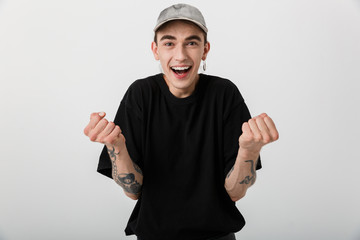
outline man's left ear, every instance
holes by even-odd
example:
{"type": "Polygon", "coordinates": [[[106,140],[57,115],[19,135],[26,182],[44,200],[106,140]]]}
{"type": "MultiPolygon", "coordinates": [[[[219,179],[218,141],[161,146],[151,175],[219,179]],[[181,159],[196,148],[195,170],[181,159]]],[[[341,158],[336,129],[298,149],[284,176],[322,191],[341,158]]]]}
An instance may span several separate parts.
{"type": "Polygon", "coordinates": [[[202,60],[206,60],[207,55],[210,50],[210,44],[208,41],[204,46],[204,54],[203,52],[202,60]]]}

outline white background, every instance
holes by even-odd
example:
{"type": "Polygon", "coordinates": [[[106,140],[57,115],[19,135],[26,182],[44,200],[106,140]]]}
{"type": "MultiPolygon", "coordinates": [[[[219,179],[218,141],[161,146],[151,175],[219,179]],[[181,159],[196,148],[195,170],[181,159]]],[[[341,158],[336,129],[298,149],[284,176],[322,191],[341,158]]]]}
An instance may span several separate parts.
{"type": "MultiPolygon", "coordinates": [[[[172,1],[68,0],[57,1],[41,0],[0,0],[0,117],[0,240],[45,239],[133,239],[123,232],[135,202],[125,196],[117,184],[95,172],[102,145],[90,142],[83,134],[83,130],[92,111],[105,111],[112,120],[124,93],[133,81],[159,72],[159,63],[155,61],[150,50],[156,18],[162,9],[176,2],[172,1]]],[[[297,240],[309,239],[346,240],[360,240],[360,155],[359,151],[360,135],[359,91],[360,71],[360,0],[260,0],[208,1],[188,1],[203,12],[208,25],[211,50],[208,56],[206,73],[229,78],[239,87],[253,115],[266,112],[276,121],[280,134],[280,140],[264,148],[262,152],[263,168],[258,174],[258,181],[237,204],[247,221],[245,228],[237,234],[238,239],[297,240]]]]}

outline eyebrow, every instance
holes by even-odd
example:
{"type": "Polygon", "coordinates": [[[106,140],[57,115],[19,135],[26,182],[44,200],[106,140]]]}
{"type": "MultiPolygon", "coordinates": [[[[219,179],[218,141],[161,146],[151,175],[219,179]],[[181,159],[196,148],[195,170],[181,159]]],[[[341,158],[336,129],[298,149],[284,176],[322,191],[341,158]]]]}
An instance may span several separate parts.
{"type": "Polygon", "coordinates": [[[170,35],[165,35],[161,37],[160,41],[168,39],[166,40],[176,40],[176,38],[174,36],[170,35]]]}
{"type": "MultiPolygon", "coordinates": [[[[193,40],[198,40],[200,42],[202,41],[200,37],[197,35],[192,35],[190,36],[185,39],[186,41],[193,40]]],[[[161,37],[160,41],[168,39],[166,40],[176,40],[176,37],[175,37],[171,35],[165,35],[161,37]]]]}
{"type": "Polygon", "coordinates": [[[190,41],[188,40],[198,40],[200,43],[202,41],[200,37],[197,35],[192,35],[188,37],[184,40],[190,41]]]}

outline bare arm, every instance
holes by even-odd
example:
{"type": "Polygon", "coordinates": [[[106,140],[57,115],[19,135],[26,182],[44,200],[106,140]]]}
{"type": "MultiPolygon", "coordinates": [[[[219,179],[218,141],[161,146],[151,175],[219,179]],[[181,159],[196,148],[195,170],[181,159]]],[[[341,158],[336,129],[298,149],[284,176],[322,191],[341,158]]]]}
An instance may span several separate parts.
{"type": "Polygon", "coordinates": [[[225,188],[232,200],[237,201],[245,196],[247,189],[255,183],[256,177],[256,166],[260,151],[263,146],[278,139],[279,135],[274,123],[270,117],[265,114],[260,115],[251,119],[247,122],[243,124],[242,129],[243,133],[239,139],[239,148],[237,157],[234,165],[227,175],[225,181],[225,188]]]}
{"type": "Polygon", "coordinates": [[[115,182],[120,185],[123,189],[125,194],[129,197],[135,200],[138,199],[141,193],[141,189],[143,180],[143,175],[141,170],[138,165],[133,162],[130,157],[127,150],[126,145],[120,150],[116,150],[115,146],[107,145],[108,152],[112,163],[112,176],[115,182]]]}
{"type": "Polygon", "coordinates": [[[143,181],[143,175],[141,170],[138,165],[135,164],[130,157],[125,144],[125,138],[121,132],[121,128],[112,122],[108,122],[105,118],[105,113],[101,112],[102,113],[92,113],[90,119],[89,123],[84,130],[85,135],[88,136],[91,141],[102,143],[106,145],[112,165],[112,176],[115,182],[121,186],[127,196],[135,200],[139,198],[143,181]]]}
{"type": "Polygon", "coordinates": [[[245,196],[247,189],[255,183],[256,179],[256,172],[255,170],[259,154],[254,153],[252,154],[246,152],[239,148],[238,154],[234,165],[227,175],[225,181],[225,188],[229,195],[233,201],[237,201],[245,196]]]}

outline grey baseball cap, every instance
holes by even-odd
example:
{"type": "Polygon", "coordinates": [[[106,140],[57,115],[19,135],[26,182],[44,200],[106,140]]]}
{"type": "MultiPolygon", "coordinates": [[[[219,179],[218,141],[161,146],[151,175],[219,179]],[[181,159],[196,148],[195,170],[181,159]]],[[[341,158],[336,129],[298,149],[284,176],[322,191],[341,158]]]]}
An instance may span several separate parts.
{"type": "Polygon", "coordinates": [[[157,23],[154,29],[155,33],[164,23],[175,20],[185,20],[190,21],[194,23],[198,26],[206,33],[208,32],[204,18],[202,14],[197,8],[187,4],[175,4],[163,10],[160,14],[157,20],[157,23]]]}

